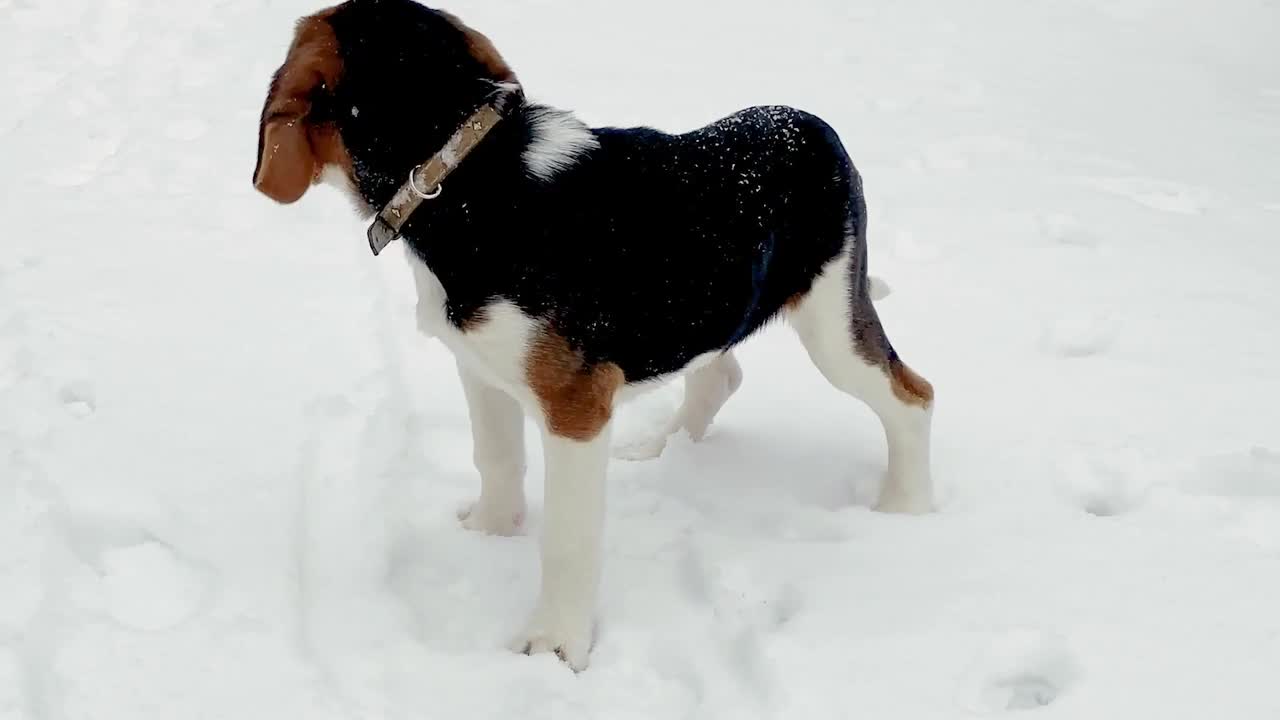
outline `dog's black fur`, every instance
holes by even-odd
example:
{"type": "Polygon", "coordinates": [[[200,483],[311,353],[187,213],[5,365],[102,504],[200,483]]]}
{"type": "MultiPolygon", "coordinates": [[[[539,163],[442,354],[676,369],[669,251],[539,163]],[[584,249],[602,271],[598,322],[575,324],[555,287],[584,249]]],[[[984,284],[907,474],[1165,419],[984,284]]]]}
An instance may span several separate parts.
{"type": "Polygon", "coordinates": [[[443,182],[442,194],[419,207],[401,229],[418,289],[418,326],[456,351],[471,414],[482,496],[464,515],[465,526],[486,532],[512,534],[524,518],[522,412],[534,414],[542,430],[547,467],[543,541],[543,590],[530,621],[511,646],[523,652],[554,651],[576,669],[586,667],[599,573],[600,539],[611,414],[625,387],[688,369],[685,401],[666,433],[682,427],[698,439],[742,378],[729,352],[695,365],[695,357],[731,348],[786,307],[815,365],[840,389],[864,400],[880,416],[889,448],[889,472],[877,508],[891,512],[927,513],[933,506],[928,451],[933,389],[893,353],[872,306],[866,272],[866,210],[860,178],[832,128],[810,114],[780,106],[750,108],[695,131],[676,136],[646,128],[589,130],[565,112],[523,101],[513,73],[486,38],[451,16],[407,0],[353,0],[301,20],[264,105],[254,186],[277,202],[292,203],[336,168],[370,213],[388,203],[414,167],[435,156],[450,167],[448,139],[477,108],[495,98],[520,98],[443,182]]]}
{"type": "MultiPolygon", "coordinates": [[[[812,114],[781,106],[749,108],[691,133],[672,135],[646,128],[592,129],[600,144],[546,180],[532,175],[521,160],[540,115],[558,111],[522,101],[522,106],[490,133],[449,178],[441,198],[424,204],[404,227],[403,237],[438,278],[447,294],[447,317],[460,328],[481,316],[486,305],[503,298],[549,323],[588,363],[616,362],[630,384],[674,372],[702,353],[733,346],[775,316],[789,299],[804,294],[823,267],[849,243],[865,243],[866,212],[860,178],[834,130],[812,114]]],[[[409,0],[352,0],[329,15],[345,70],[336,87],[318,89],[312,115],[336,124],[353,162],[357,190],[372,209],[384,205],[413,168],[439,150],[459,124],[494,91],[494,81],[469,51],[466,36],[443,15],[409,0]]],[[[852,249],[853,306],[875,318],[863,277],[865,247],[852,249]]],[[[868,340],[883,360],[893,353],[882,333],[868,340]]]]}

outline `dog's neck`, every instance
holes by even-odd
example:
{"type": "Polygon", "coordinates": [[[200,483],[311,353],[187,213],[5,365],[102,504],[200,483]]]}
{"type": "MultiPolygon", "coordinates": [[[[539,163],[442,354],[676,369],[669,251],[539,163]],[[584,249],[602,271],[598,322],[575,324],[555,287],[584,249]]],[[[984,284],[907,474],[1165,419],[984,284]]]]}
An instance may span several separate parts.
{"type": "Polygon", "coordinates": [[[499,85],[495,94],[463,120],[440,149],[409,172],[408,177],[392,197],[379,211],[367,233],[370,247],[374,255],[378,255],[384,247],[399,236],[402,228],[424,202],[436,199],[443,192],[445,179],[457,168],[497,125],[505,119],[520,112],[523,106],[523,91],[517,83],[505,83],[499,85]]]}
{"type": "MultiPolygon", "coordinates": [[[[465,117],[447,140],[412,173],[413,183],[407,181],[378,208],[365,204],[365,209],[373,215],[369,233],[370,246],[375,255],[389,242],[399,236],[412,213],[431,214],[431,199],[443,192],[441,180],[455,169],[464,166],[473,179],[479,171],[487,187],[499,193],[521,178],[547,183],[571,167],[600,145],[596,135],[569,111],[527,102],[518,89],[503,100],[512,103],[498,110],[490,102],[465,117]]],[[[459,191],[474,193],[478,187],[473,180],[460,186],[451,186],[450,199],[456,201],[459,191]]]]}

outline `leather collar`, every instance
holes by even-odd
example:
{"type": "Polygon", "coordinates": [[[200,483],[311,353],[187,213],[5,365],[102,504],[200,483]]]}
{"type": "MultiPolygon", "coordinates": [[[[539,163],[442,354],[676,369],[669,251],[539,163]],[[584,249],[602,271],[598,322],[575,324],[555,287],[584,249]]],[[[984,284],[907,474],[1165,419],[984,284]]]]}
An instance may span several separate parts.
{"type": "Polygon", "coordinates": [[[423,202],[438,197],[443,190],[443,181],[499,122],[520,107],[523,93],[519,84],[504,82],[489,101],[482,105],[463,122],[441,149],[425,162],[411,170],[409,177],[392,198],[377,214],[367,233],[370,248],[375,256],[400,235],[402,227],[423,202]]]}

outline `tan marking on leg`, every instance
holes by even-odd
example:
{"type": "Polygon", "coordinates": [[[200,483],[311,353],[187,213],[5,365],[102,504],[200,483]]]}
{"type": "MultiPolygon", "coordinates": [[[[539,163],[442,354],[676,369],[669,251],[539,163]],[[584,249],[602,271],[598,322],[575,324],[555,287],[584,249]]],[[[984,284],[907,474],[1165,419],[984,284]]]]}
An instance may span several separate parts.
{"type": "Polygon", "coordinates": [[[549,430],[556,435],[580,441],[593,439],[610,420],[614,394],[625,382],[623,371],[615,363],[600,363],[589,365],[584,361],[581,352],[572,350],[564,338],[548,328],[534,338],[526,358],[526,379],[539,401],[549,430]]]}
{"type": "Polygon", "coordinates": [[[903,402],[928,408],[932,403],[934,398],[933,387],[928,381],[914,371],[899,359],[895,358],[889,362],[889,371],[893,393],[903,402]]]}

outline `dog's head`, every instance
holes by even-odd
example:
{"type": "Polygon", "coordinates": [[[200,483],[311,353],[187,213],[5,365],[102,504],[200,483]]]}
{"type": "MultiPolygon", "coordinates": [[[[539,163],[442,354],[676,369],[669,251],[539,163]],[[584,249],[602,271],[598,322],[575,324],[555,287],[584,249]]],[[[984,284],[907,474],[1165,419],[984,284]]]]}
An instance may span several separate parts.
{"type": "Polygon", "coordinates": [[[274,75],[261,115],[254,183],[259,191],[280,203],[293,203],[327,172],[338,172],[367,206],[375,207],[386,201],[413,168],[440,148],[461,121],[500,83],[515,83],[515,76],[488,39],[446,12],[430,9],[411,0],[351,0],[300,20],[284,63],[274,75]]]}

